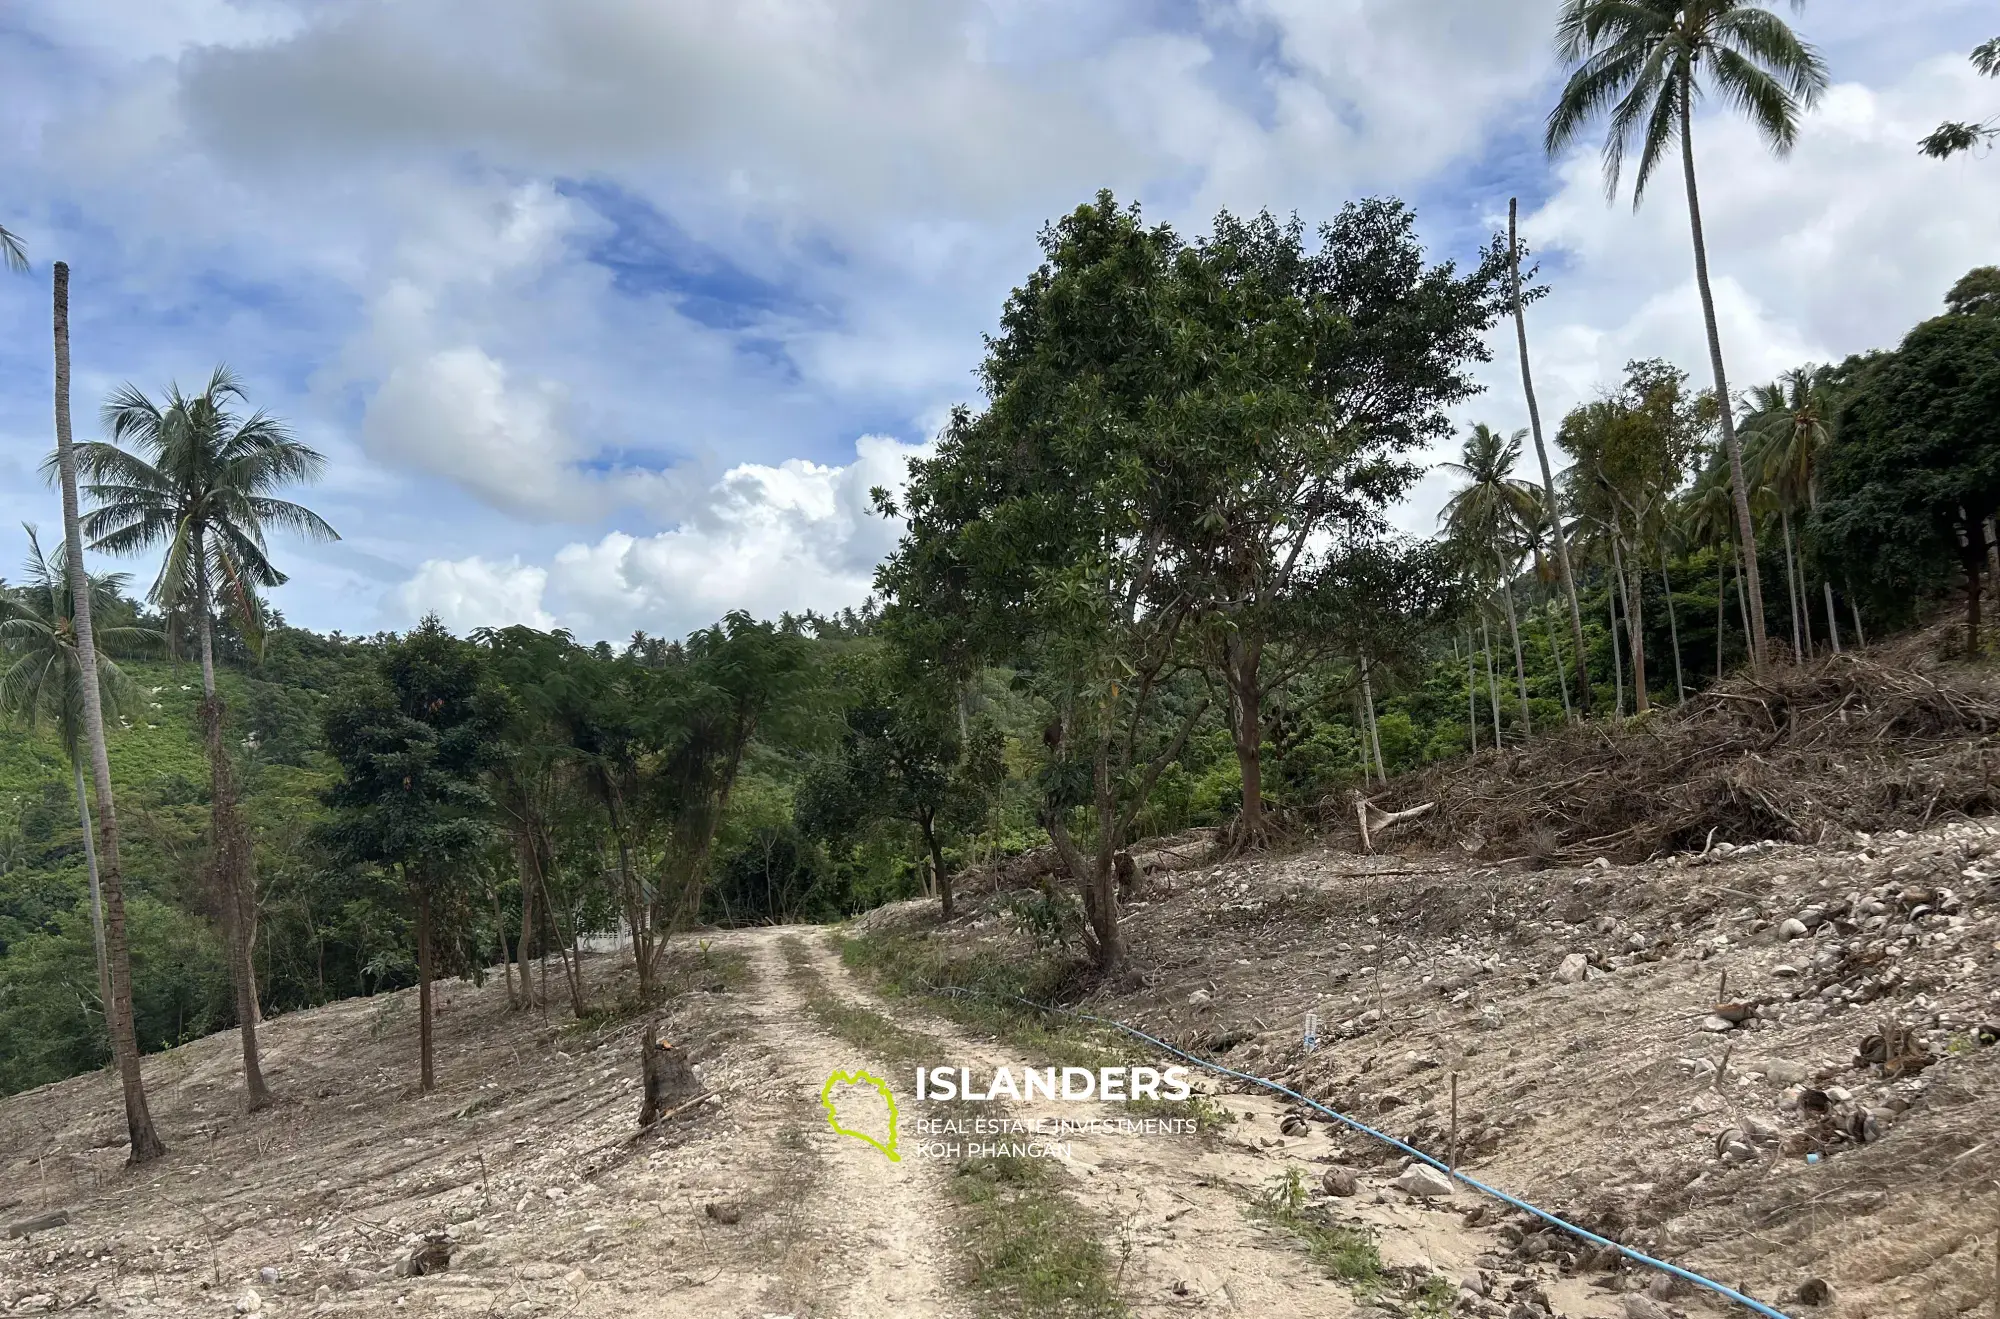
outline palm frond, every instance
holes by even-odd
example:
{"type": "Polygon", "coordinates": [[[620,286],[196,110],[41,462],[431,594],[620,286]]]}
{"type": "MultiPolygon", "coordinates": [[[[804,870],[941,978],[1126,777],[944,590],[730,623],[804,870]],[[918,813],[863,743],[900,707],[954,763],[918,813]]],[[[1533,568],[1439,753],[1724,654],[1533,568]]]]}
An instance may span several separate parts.
{"type": "Polygon", "coordinates": [[[4,227],[0,227],[0,255],[8,269],[18,273],[28,271],[29,265],[24,244],[18,236],[4,227]]]}

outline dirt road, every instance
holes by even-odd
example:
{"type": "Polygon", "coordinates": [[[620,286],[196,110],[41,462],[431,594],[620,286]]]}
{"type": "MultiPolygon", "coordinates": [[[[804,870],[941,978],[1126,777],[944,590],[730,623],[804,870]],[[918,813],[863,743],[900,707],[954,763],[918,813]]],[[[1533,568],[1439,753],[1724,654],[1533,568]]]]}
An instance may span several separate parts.
{"type": "MultiPolygon", "coordinates": [[[[817,1099],[830,1072],[864,1067],[901,1090],[911,1082],[910,1047],[948,1066],[1045,1065],[903,1001],[887,1003],[848,973],[815,926],[725,933],[680,952],[678,993],[660,1025],[690,1051],[713,1099],[636,1141],[638,1019],[575,1023],[554,1010],[513,1011],[499,982],[447,984],[438,1026],[439,1090],[416,1095],[409,995],[350,1001],[269,1021],[264,1044],[281,1103],[267,1114],[243,1113],[230,1036],[216,1036],[146,1060],[147,1078],[170,1157],[136,1174],[123,1169],[114,1081],[96,1074],[0,1101],[0,1217],[9,1222],[64,1209],[70,1224],[0,1246],[0,1313],[70,1310],[132,1315],[309,1314],[712,1316],[947,1319],[1024,1311],[967,1265],[1026,1248],[1003,1218],[969,1221],[956,1160],[920,1157],[907,1141],[900,1162],[830,1128],[817,1099]],[[905,1051],[893,1057],[829,1026],[827,1002],[892,1026],[905,1051]],[[427,1240],[449,1248],[448,1270],[412,1277],[410,1259],[427,1240]]],[[[1236,1121],[1203,1135],[1074,1134],[1047,1189],[1075,1212],[1063,1222],[1094,1237],[1109,1306],[1142,1316],[1254,1312],[1268,1319],[1353,1314],[1372,1296],[1408,1299],[1422,1290],[1448,1308],[1465,1278],[1480,1283],[1478,1311],[1538,1298],[1578,1319],[1622,1315],[1617,1297],[1549,1269],[1510,1265],[1494,1227],[1461,1223],[1471,1198],[1428,1202],[1387,1188],[1391,1171],[1359,1169],[1359,1195],[1326,1203],[1332,1223],[1373,1236],[1380,1254],[1359,1294],[1255,1203],[1292,1168],[1317,1201],[1321,1175],[1342,1157],[1322,1126],[1281,1133],[1282,1107],[1259,1096],[1220,1095],[1236,1121]]],[[[1120,1106],[1039,1102],[1008,1106],[1018,1117],[1118,1117],[1120,1106]]],[[[589,960],[597,998],[615,1002],[630,974],[611,952],[589,960]]]]}

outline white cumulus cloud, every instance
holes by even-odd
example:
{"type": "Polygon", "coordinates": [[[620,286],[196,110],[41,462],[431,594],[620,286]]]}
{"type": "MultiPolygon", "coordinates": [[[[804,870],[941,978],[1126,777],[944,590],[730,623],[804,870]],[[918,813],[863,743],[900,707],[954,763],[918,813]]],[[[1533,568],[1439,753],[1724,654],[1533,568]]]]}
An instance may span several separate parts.
{"type": "Polygon", "coordinates": [[[899,491],[907,480],[907,463],[928,448],[866,435],[857,441],[853,462],[833,466],[795,459],[774,465],[741,464],[725,472],[681,525],[648,536],[614,531],[593,542],[573,542],[556,551],[547,567],[491,562],[479,557],[430,561],[391,595],[390,611],[398,623],[432,610],[454,628],[518,621],[549,628],[556,621],[585,638],[620,638],[636,630],[679,637],[738,608],[763,618],[810,609],[826,612],[861,603],[871,592],[874,568],[893,546],[902,526],[875,513],[869,491],[876,485],[899,491]]]}

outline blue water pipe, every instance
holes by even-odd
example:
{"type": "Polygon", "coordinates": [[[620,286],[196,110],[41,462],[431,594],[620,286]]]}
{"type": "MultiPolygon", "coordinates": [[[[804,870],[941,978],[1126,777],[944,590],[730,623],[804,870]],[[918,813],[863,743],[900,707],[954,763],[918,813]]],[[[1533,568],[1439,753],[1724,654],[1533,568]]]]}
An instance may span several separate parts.
{"type": "Polygon", "coordinates": [[[1653,1257],[1567,1221],[1520,1198],[1457,1171],[1424,1152],[1268,1078],[1256,1076],[1198,1056],[1122,1022],[1060,1006],[1035,1002],[1017,995],[957,986],[927,986],[930,992],[948,995],[1004,998],[1043,1012],[1058,1014],[1114,1029],[1206,1070],[1256,1085],[1304,1104],[1355,1131],[1382,1142],[1434,1168],[1461,1183],[1583,1239],[1613,1249],[1628,1259],[1691,1283],[1744,1306],[1769,1319],[1791,1319],[1780,1310],[1714,1280],[1677,1265],[1653,1257]]]}

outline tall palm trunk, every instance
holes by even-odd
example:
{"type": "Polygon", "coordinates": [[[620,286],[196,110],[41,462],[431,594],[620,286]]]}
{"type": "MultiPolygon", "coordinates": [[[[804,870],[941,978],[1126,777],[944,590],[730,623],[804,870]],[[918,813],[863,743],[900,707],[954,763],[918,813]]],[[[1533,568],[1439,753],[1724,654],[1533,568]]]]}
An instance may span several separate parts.
{"type": "MultiPolygon", "coordinates": [[[[111,990],[105,1013],[121,1081],[130,1141],[129,1164],[139,1164],[161,1157],[167,1150],[153,1126],[144,1090],[135,1028],[129,948],[118,844],[117,821],[100,696],[89,591],[85,588],[74,592],[73,619],[81,673],[83,712],[98,809],[100,888],[104,906],[106,957],[111,990]]],[[[54,404],[56,439],[65,531],[67,568],[71,583],[87,583],[83,559],[71,421],[68,304],[69,271],[66,263],[56,262],[53,271],[54,404]]]]}
{"type": "Polygon", "coordinates": [[[1515,661],[1519,699],[1524,738],[1533,736],[1525,665],[1515,604],[1512,594],[1511,581],[1502,580],[1502,591],[1515,661]]]}
{"type": "Polygon", "coordinates": [[[1684,68],[1680,74],[1679,126],[1697,280],[1715,384],[1719,423],[1729,464],[1732,492],[1751,609],[1746,626],[1752,670],[1761,673],[1767,661],[1767,639],[1755,538],[1741,449],[1733,418],[1733,397],[1729,391],[1710,281],[1692,143],[1691,106],[1694,92],[1692,68],[1684,68]]]}
{"type": "Polygon", "coordinates": [[[1679,702],[1684,704],[1686,700],[1686,690],[1683,672],[1681,648],[1678,633],[1676,611],[1665,549],[1661,545],[1660,552],[1663,593],[1670,624],[1670,635],[1673,651],[1677,698],[1679,702]]]}
{"type": "Polygon", "coordinates": [[[1798,565],[1792,556],[1792,511],[1781,504],[1778,508],[1778,532],[1784,536],[1784,593],[1792,605],[1792,656],[1801,661],[1806,660],[1806,644],[1798,632],[1798,565]]]}
{"type": "Polygon", "coordinates": [[[272,1101],[263,1076],[257,1028],[261,1020],[254,956],[257,924],[257,904],[249,834],[236,804],[233,770],[223,734],[224,708],[216,687],[213,647],[212,605],[203,531],[198,527],[193,530],[191,553],[194,563],[198,637],[204,695],[201,718],[211,771],[211,870],[216,896],[222,908],[239,1029],[249,1110],[258,1112],[272,1101]]]}
{"type": "Polygon", "coordinates": [[[1583,658],[1585,651],[1584,631],[1578,592],[1535,394],[1531,375],[1521,288],[1517,224],[1518,200],[1510,198],[1509,234],[1512,284],[1512,300],[1524,391],[1531,425],[1531,431],[1542,475],[1546,507],[1557,555],[1557,563],[1567,594],[1575,652],[1578,657],[1578,709],[1587,716],[1591,705],[1589,681],[1583,658]]]}
{"type": "Polygon", "coordinates": [[[100,876],[81,762],[73,761],[74,782],[87,865],[94,947],[101,1001],[108,1008],[111,998],[104,929],[100,876]]]}
{"type": "Polygon", "coordinates": [[[1633,582],[1627,577],[1620,546],[1621,535],[1618,525],[1614,519],[1612,543],[1614,573],[1617,577],[1624,607],[1631,667],[1635,714],[1646,714],[1650,708],[1644,648],[1642,611],[1643,605],[1633,582]]]}
{"type": "Polygon", "coordinates": [[[1476,754],[1479,723],[1477,711],[1475,652],[1468,632],[1466,654],[1467,671],[1468,727],[1471,753],[1476,754]]]}
{"type": "Polygon", "coordinates": [[[1503,742],[1501,720],[1501,710],[1496,673],[1492,658],[1490,630],[1482,608],[1481,617],[1482,646],[1487,679],[1487,684],[1493,724],[1495,748],[1500,747],[1503,742]]]}
{"type": "MultiPolygon", "coordinates": [[[[1842,654],[1842,646],[1835,604],[1835,599],[1830,580],[1823,579],[1822,584],[1830,644],[1835,655],[1842,654]]],[[[1817,511],[1816,475],[1807,485],[1809,508],[1816,518],[1817,511]]]]}

